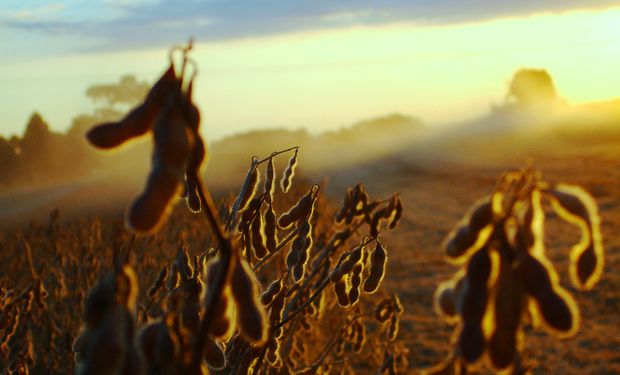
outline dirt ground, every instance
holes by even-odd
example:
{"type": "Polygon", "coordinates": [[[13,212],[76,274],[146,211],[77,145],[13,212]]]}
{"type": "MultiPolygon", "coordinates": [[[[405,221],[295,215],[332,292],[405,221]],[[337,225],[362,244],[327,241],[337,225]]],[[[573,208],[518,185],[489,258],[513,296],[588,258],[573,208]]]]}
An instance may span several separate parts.
{"type": "Polygon", "coordinates": [[[533,374],[620,374],[620,258],[620,159],[614,145],[599,148],[585,148],[570,153],[560,152],[554,153],[553,149],[492,159],[485,163],[475,158],[448,161],[422,162],[411,153],[386,161],[383,168],[370,168],[373,172],[365,176],[370,190],[379,194],[398,190],[406,207],[404,218],[398,231],[390,235],[389,242],[392,248],[388,274],[388,286],[399,293],[407,311],[403,324],[402,335],[410,343],[412,372],[440,362],[449,353],[452,328],[437,317],[432,306],[433,293],[440,282],[450,278],[457,269],[443,260],[441,244],[448,232],[474,202],[492,191],[501,172],[506,169],[523,167],[529,163],[542,171],[544,178],[550,182],[562,182],[581,185],[591,192],[599,205],[606,256],[604,276],[593,290],[586,292],[578,291],[570,285],[568,273],[568,253],[572,245],[578,241],[578,230],[554,216],[547,207],[546,245],[548,254],[561,278],[561,284],[576,298],[582,317],[581,327],[574,337],[560,340],[543,331],[526,327],[523,356],[524,363],[532,365],[533,374]]]}
{"type": "MultiPolygon", "coordinates": [[[[328,177],[330,196],[341,197],[345,187],[363,181],[373,196],[386,195],[393,191],[399,192],[405,207],[404,217],[398,230],[388,235],[390,257],[386,279],[388,288],[400,295],[406,311],[401,328],[401,336],[408,344],[410,352],[411,374],[440,362],[449,352],[452,327],[440,320],[433,310],[432,301],[436,285],[452,276],[457,269],[443,260],[441,243],[449,231],[473,202],[492,191],[501,172],[506,169],[531,165],[541,170],[545,179],[551,182],[563,182],[582,185],[593,194],[600,208],[605,249],[605,271],[600,282],[592,291],[583,292],[573,289],[568,280],[568,251],[579,237],[575,228],[549,214],[546,243],[549,255],[561,277],[563,286],[577,299],[582,317],[581,327],[574,337],[560,340],[543,331],[526,327],[523,356],[524,362],[532,366],[534,374],[620,374],[620,368],[620,199],[620,154],[617,144],[610,143],[600,146],[591,144],[583,147],[539,147],[532,151],[512,153],[516,149],[494,150],[483,154],[475,143],[463,145],[457,152],[453,143],[450,154],[443,151],[421,152],[404,149],[384,159],[364,163],[344,173],[334,173],[328,177]]],[[[0,223],[6,229],[32,217],[44,217],[56,205],[62,205],[69,214],[80,215],[87,211],[122,209],[123,199],[105,202],[98,200],[101,192],[87,184],[63,190],[50,198],[35,203],[27,194],[0,197],[0,223]],[[91,201],[90,207],[78,209],[77,201],[91,201]],[[26,201],[29,210],[18,210],[26,201]]],[[[131,189],[127,189],[126,196],[131,196],[131,189]]],[[[107,188],[112,188],[115,183],[109,183],[107,188]]],[[[310,176],[318,179],[323,176],[310,176]]]]}

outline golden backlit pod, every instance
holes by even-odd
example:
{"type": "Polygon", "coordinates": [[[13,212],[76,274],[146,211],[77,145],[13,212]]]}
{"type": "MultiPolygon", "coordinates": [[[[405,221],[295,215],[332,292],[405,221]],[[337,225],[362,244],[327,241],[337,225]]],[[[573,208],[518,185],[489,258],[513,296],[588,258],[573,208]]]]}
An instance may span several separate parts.
{"type": "Polygon", "coordinates": [[[130,139],[144,134],[152,128],[153,122],[157,116],[159,111],[164,104],[170,91],[172,91],[179,83],[175,75],[174,68],[171,64],[170,66],[159,80],[154,84],[143,103],[131,111],[121,120],[117,122],[107,123],[99,125],[91,129],[87,134],[87,138],[91,144],[99,148],[107,149],[116,147],[130,139]]]}
{"type": "Polygon", "coordinates": [[[506,260],[501,260],[499,274],[494,293],[492,305],[494,326],[493,331],[489,339],[488,354],[494,368],[499,369],[505,369],[513,364],[518,348],[518,342],[520,331],[520,323],[527,305],[527,298],[517,274],[510,263],[506,260]]]}
{"type": "Polygon", "coordinates": [[[289,251],[286,258],[286,265],[288,270],[292,270],[299,261],[300,257],[300,253],[305,246],[307,240],[305,236],[298,234],[295,238],[292,243],[289,251]]]}
{"type": "Polygon", "coordinates": [[[277,221],[275,212],[272,205],[271,200],[265,212],[264,223],[265,244],[268,251],[270,253],[274,252],[277,248],[278,244],[277,231],[277,227],[276,223],[277,221]]]}
{"type": "MultiPolygon", "coordinates": [[[[235,312],[234,302],[232,298],[230,285],[226,284],[223,289],[218,298],[218,301],[214,310],[212,318],[213,320],[209,327],[209,333],[211,337],[226,340],[231,336],[234,328],[235,312]]],[[[218,274],[221,269],[221,260],[218,258],[214,258],[208,265],[206,273],[206,280],[207,290],[205,298],[209,297],[218,274]]]]}
{"type": "Polygon", "coordinates": [[[517,271],[525,292],[533,298],[537,312],[540,314],[545,324],[552,332],[564,337],[573,335],[579,327],[579,313],[575,302],[571,295],[557,284],[557,276],[551,266],[544,258],[536,258],[529,254],[523,254],[517,266],[517,271]]]}
{"type": "Polygon", "coordinates": [[[245,210],[241,212],[238,228],[239,231],[243,231],[246,227],[250,225],[251,222],[257,214],[261,206],[263,201],[260,195],[259,197],[255,197],[250,200],[245,210]]]}
{"type": "Polygon", "coordinates": [[[303,220],[310,216],[312,212],[315,200],[315,196],[317,185],[313,185],[305,195],[292,207],[286,212],[281,215],[278,220],[278,225],[282,228],[288,228],[294,223],[298,221],[303,220]]]}
{"type": "Polygon", "coordinates": [[[374,213],[370,222],[370,230],[369,234],[374,237],[378,235],[380,231],[380,229],[381,221],[385,219],[390,213],[389,207],[384,207],[374,213]]]}
{"type": "Polygon", "coordinates": [[[570,274],[573,285],[583,290],[590,290],[598,281],[602,274],[604,266],[604,254],[600,229],[600,219],[596,203],[590,194],[580,187],[563,184],[558,184],[547,191],[551,197],[552,206],[560,217],[580,227],[582,232],[581,241],[572,248],[570,256],[571,261],[570,274]]]}
{"type": "Polygon", "coordinates": [[[268,334],[267,316],[264,307],[260,302],[258,291],[259,285],[252,270],[244,260],[237,258],[232,275],[231,282],[231,291],[237,307],[237,321],[241,335],[249,342],[259,346],[266,342],[268,334]]]}
{"type": "Polygon", "coordinates": [[[371,294],[376,292],[385,274],[387,259],[387,254],[385,249],[378,240],[375,247],[370,256],[370,271],[368,276],[364,282],[363,290],[367,293],[371,294]]]}
{"type": "Polygon", "coordinates": [[[536,255],[544,255],[544,212],[542,206],[540,190],[534,188],[525,202],[526,208],[516,232],[517,241],[520,247],[527,250],[536,255]]]}
{"type": "Polygon", "coordinates": [[[603,270],[603,256],[597,250],[597,245],[592,241],[589,246],[582,252],[574,257],[571,262],[571,272],[573,284],[581,289],[586,290],[591,289],[599,280],[603,270]],[[578,283],[574,282],[578,279],[578,283]]]}
{"type": "Polygon", "coordinates": [[[471,256],[467,268],[463,290],[457,301],[457,311],[462,318],[461,330],[458,337],[458,353],[461,358],[468,363],[474,363],[478,361],[484,352],[485,342],[481,324],[485,313],[487,302],[487,282],[491,273],[492,267],[492,262],[490,257],[488,248],[485,247],[479,250],[471,256]]]}
{"type": "Polygon", "coordinates": [[[293,280],[295,283],[299,283],[303,278],[305,274],[305,264],[301,259],[303,258],[299,258],[298,264],[297,262],[292,269],[293,280]]]}
{"type": "Polygon", "coordinates": [[[221,345],[214,340],[207,339],[204,353],[204,358],[209,367],[216,370],[223,369],[226,365],[226,359],[225,354],[221,345]]]}
{"type": "Polygon", "coordinates": [[[353,269],[351,273],[348,294],[349,305],[352,306],[356,304],[359,300],[361,291],[361,285],[362,281],[361,276],[363,269],[363,265],[359,261],[353,269]]]}
{"type": "Polygon", "coordinates": [[[265,184],[264,188],[265,192],[268,196],[270,201],[272,201],[274,196],[275,190],[275,170],[273,157],[273,153],[272,156],[268,159],[267,164],[265,176],[265,184]]]}
{"type": "Polygon", "coordinates": [[[394,341],[396,338],[398,334],[399,330],[400,320],[398,314],[392,314],[388,325],[387,336],[389,341],[394,341]]]}
{"type": "Polygon", "coordinates": [[[336,294],[338,302],[338,304],[342,307],[347,307],[351,304],[349,302],[349,298],[347,292],[347,286],[346,277],[334,283],[334,290],[336,294]]]}
{"type": "Polygon", "coordinates": [[[265,291],[261,294],[260,298],[262,304],[266,306],[270,304],[278,293],[281,291],[284,283],[284,278],[278,278],[271,283],[265,291]]]}
{"type": "Polygon", "coordinates": [[[193,212],[199,212],[201,209],[201,203],[198,191],[200,189],[199,182],[199,170],[206,153],[204,142],[199,135],[194,135],[195,144],[189,160],[186,172],[186,191],[187,189],[186,201],[188,208],[193,212]]]}
{"type": "Polygon", "coordinates": [[[235,327],[234,323],[236,319],[236,312],[231,292],[230,287],[226,286],[220,296],[213,314],[213,322],[209,328],[209,334],[213,337],[222,340],[226,340],[231,337],[235,327]]]}
{"type": "Polygon", "coordinates": [[[389,230],[393,230],[398,224],[399,223],[402,216],[403,208],[402,203],[400,199],[396,199],[396,205],[394,210],[394,214],[391,217],[389,221],[388,228],[389,230]]]}
{"type": "Polygon", "coordinates": [[[267,361],[270,365],[275,367],[279,367],[280,361],[280,354],[279,356],[280,345],[279,340],[273,337],[270,337],[266,353],[266,357],[265,357],[267,361]]]}
{"type": "MultiPolygon", "coordinates": [[[[286,288],[282,288],[275,296],[269,310],[269,321],[272,326],[274,326],[279,323],[282,319],[284,309],[286,302],[286,288]]],[[[281,337],[283,332],[282,327],[277,328],[272,328],[272,336],[277,338],[281,337]]]]}
{"type": "Polygon", "coordinates": [[[463,260],[470,254],[483,246],[490,234],[490,225],[494,216],[492,200],[487,198],[474,206],[459,225],[451,231],[444,243],[444,247],[446,255],[457,260],[463,260]]]}
{"type": "Polygon", "coordinates": [[[298,149],[295,149],[294,155],[291,158],[284,172],[283,176],[281,180],[281,188],[284,193],[287,193],[290,188],[293,176],[294,176],[296,167],[297,165],[298,149]]]}
{"type": "Polygon", "coordinates": [[[378,322],[383,323],[387,322],[390,316],[394,314],[394,306],[392,298],[385,298],[378,303],[375,309],[375,318],[378,322]]]}
{"type": "Polygon", "coordinates": [[[476,242],[478,238],[476,234],[472,232],[468,225],[462,225],[452,231],[444,245],[445,251],[446,254],[451,257],[456,258],[462,257],[465,254],[473,247],[476,242]]]}
{"type": "MultiPolygon", "coordinates": [[[[354,266],[362,260],[363,253],[366,246],[361,244],[354,249],[353,249],[347,258],[341,263],[339,267],[344,275],[349,274],[353,270],[354,266]]],[[[365,241],[363,240],[362,244],[365,241]]]]}
{"type": "Polygon", "coordinates": [[[251,241],[254,251],[255,258],[262,259],[269,253],[265,244],[265,238],[263,222],[260,212],[257,212],[256,216],[252,222],[250,226],[251,234],[251,241]]]}
{"type": "MultiPolygon", "coordinates": [[[[309,259],[310,250],[313,244],[313,240],[311,235],[312,225],[307,221],[302,224],[302,225],[295,241],[293,242],[291,251],[295,251],[297,255],[296,258],[296,262],[293,267],[293,281],[296,283],[300,282],[303,278],[305,274],[306,265],[309,259]],[[302,238],[303,240],[296,244],[298,238],[302,238]]],[[[288,264],[288,257],[287,262],[288,264]]]]}
{"type": "Polygon", "coordinates": [[[248,204],[256,194],[257,188],[260,178],[259,171],[257,167],[258,163],[258,158],[254,157],[243,184],[239,195],[235,203],[238,212],[243,212],[247,208],[248,204]]]}

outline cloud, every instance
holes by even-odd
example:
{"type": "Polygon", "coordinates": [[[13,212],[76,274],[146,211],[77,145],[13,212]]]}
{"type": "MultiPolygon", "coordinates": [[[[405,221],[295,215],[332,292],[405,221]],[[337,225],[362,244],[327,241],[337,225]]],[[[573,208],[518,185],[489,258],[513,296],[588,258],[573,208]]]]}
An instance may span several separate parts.
{"type": "Polygon", "coordinates": [[[104,36],[108,41],[107,45],[93,45],[93,49],[122,49],[168,45],[193,36],[199,40],[218,40],[234,38],[241,38],[300,31],[403,22],[422,22],[440,24],[475,21],[505,16],[524,16],[535,13],[565,11],[580,8],[594,9],[615,5],[617,0],[591,0],[586,3],[576,0],[555,0],[503,2],[491,0],[386,0],[379,2],[375,0],[345,0],[341,1],[325,0],[302,1],[288,0],[258,0],[252,1],[230,0],[94,0],[88,6],[77,0],[67,0],[66,3],[56,3],[0,14],[0,26],[24,29],[75,33],[99,39],[104,36]]]}

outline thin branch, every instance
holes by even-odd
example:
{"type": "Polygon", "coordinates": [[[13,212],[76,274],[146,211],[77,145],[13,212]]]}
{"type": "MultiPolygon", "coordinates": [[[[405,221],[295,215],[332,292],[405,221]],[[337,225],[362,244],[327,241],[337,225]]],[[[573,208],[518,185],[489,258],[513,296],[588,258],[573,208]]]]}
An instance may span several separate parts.
{"type": "MultiPolygon", "coordinates": [[[[302,305],[292,312],[286,315],[288,316],[281,321],[274,327],[277,329],[282,327],[298,314],[301,312],[315,300],[319,297],[323,290],[329,285],[331,281],[331,277],[337,269],[336,267],[316,290],[313,295],[306,300],[302,305]]],[[[376,237],[370,237],[359,246],[365,246],[369,243],[376,239],[376,237]]],[[[301,293],[301,289],[298,293],[298,295],[301,293]]]]}
{"type": "Polygon", "coordinates": [[[273,152],[270,156],[265,158],[258,161],[257,165],[261,164],[269,160],[278,155],[294,150],[297,150],[301,147],[299,146],[294,146],[287,149],[275,152],[273,152]]]}

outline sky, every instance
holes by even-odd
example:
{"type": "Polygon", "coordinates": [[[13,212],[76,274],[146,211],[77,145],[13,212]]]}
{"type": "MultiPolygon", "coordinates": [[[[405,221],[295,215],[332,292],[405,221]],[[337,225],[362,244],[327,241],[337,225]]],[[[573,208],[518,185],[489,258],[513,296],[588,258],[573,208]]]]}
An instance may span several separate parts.
{"type": "Polygon", "coordinates": [[[0,135],[21,134],[31,113],[38,110],[54,130],[65,131],[74,116],[94,109],[84,94],[88,85],[115,82],[123,74],[134,74],[140,79],[153,83],[166,67],[168,47],[195,38],[194,58],[199,66],[195,98],[204,115],[204,131],[210,140],[241,131],[269,127],[307,128],[313,132],[334,129],[364,119],[396,112],[417,116],[430,124],[438,125],[470,119],[488,112],[491,104],[503,101],[511,75],[521,67],[544,68],[550,72],[561,95],[571,102],[603,100],[620,96],[620,42],[620,1],[545,0],[541,1],[451,0],[360,0],[326,1],[258,0],[254,1],[224,0],[58,0],[1,0],[0,13],[0,135]]]}

